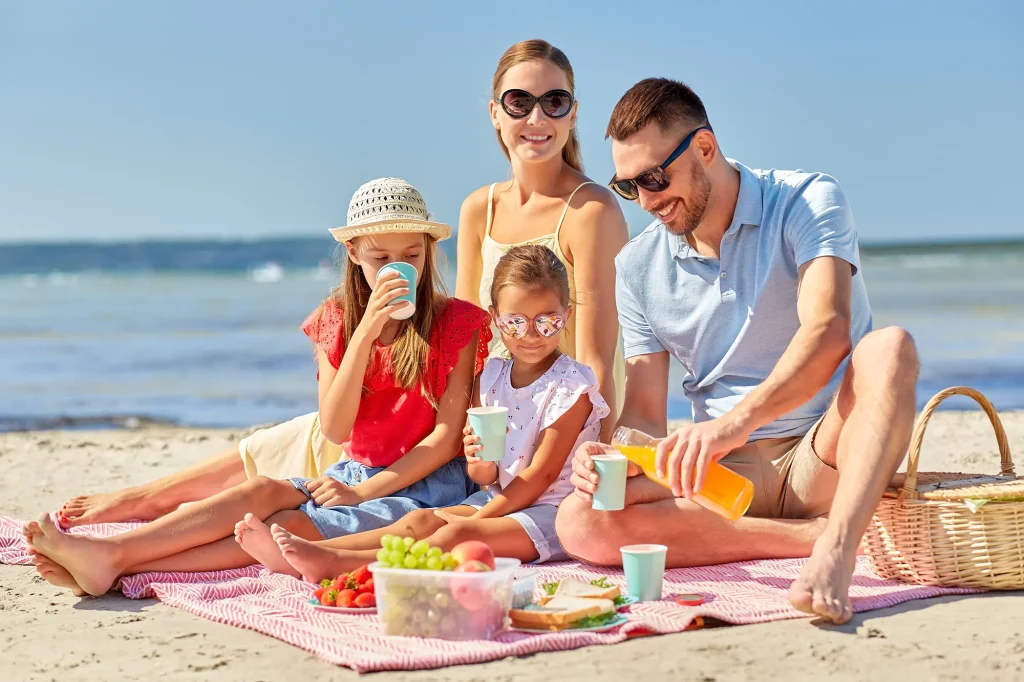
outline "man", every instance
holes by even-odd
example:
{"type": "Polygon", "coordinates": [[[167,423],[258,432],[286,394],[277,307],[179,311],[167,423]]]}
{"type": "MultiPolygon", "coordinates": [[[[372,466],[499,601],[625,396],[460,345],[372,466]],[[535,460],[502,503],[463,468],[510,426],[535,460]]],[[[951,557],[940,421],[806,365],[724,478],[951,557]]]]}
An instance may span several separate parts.
{"type": "Polygon", "coordinates": [[[593,511],[590,501],[598,480],[590,456],[613,448],[593,442],[580,447],[573,460],[575,494],[561,503],[556,529],[568,553],[596,564],[620,564],[620,545],[657,542],[668,546],[667,565],[677,567],[771,558],[811,557],[789,593],[795,607],[842,624],[852,616],[848,592],[859,542],[877,504],[906,452],[914,417],[918,359],[911,336],[898,327],[873,331],[851,211],[835,179],[819,173],[755,171],[724,157],[699,96],[682,83],[651,78],[632,87],[615,106],[608,127],[616,173],[612,188],[658,218],[622,250],[617,259],[617,301],[627,361],[624,407],[618,424],[665,437],[669,364],[673,357],[685,368],[684,391],[693,404],[694,423],[670,433],[658,448],[658,469],[670,478],[672,491],[650,481],[631,465],[624,511],[593,511]],[[755,484],[755,498],[745,518],[729,523],[689,499],[713,460],[748,478],[755,484]]]}

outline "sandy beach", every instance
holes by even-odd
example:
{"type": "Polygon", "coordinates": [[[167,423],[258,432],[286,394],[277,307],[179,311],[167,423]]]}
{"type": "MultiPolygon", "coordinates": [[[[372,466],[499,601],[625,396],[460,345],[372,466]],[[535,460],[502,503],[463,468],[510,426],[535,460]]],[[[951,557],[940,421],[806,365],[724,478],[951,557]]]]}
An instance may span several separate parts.
{"type": "MultiPolygon", "coordinates": [[[[1019,593],[913,601],[896,608],[856,615],[850,624],[839,627],[817,625],[808,620],[714,629],[634,640],[623,644],[417,673],[379,673],[374,680],[501,680],[556,679],[617,680],[642,670],[648,679],[700,680],[817,679],[945,679],[1024,680],[1024,597],[1019,593]]],[[[52,588],[27,567],[0,566],[0,680],[128,680],[157,678],[171,680],[341,680],[359,677],[347,669],[331,666],[294,647],[256,633],[214,623],[150,600],[130,601],[115,593],[102,598],[81,600],[52,588]]],[[[28,518],[56,508],[72,494],[103,491],[155,478],[233,445],[244,431],[159,428],[120,431],[7,433],[0,435],[0,464],[4,473],[0,497],[0,514],[28,518]]],[[[924,469],[996,472],[998,459],[990,426],[981,412],[943,412],[934,417],[925,446],[924,469]]],[[[1014,453],[1024,453],[1024,411],[1002,415],[1014,453]]]]}

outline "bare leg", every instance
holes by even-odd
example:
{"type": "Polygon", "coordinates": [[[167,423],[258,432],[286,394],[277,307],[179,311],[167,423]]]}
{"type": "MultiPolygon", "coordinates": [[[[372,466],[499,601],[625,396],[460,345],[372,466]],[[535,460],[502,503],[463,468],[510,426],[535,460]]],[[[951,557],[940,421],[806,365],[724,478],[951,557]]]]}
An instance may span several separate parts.
{"type": "MultiPolygon", "coordinates": [[[[359,537],[367,534],[348,536],[345,540],[359,539],[363,547],[350,549],[337,548],[337,539],[324,542],[312,543],[299,539],[280,527],[273,526],[272,533],[284,556],[301,574],[304,580],[316,582],[326,577],[331,577],[375,560],[380,541],[359,537]]],[[[530,537],[518,522],[508,517],[466,521],[452,524],[448,524],[432,514],[432,510],[422,510],[435,519],[436,530],[425,538],[432,545],[448,551],[460,543],[469,540],[480,540],[488,543],[497,555],[516,558],[526,561],[534,561],[539,557],[530,537]]],[[[449,512],[461,516],[469,516],[475,511],[473,507],[459,507],[448,508],[449,512]]],[[[424,523],[430,523],[427,514],[422,514],[424,523]]]]}
{"type": "Polygon", "coordinates": [[[673,497],[670,492],[642,475],[628,480],[625,510],[613,512],[594,511],[588,503],[573,495],[561,502],[556,519],[556,531],[565,551],[573,556],[593,564],[613,566],[621,565],[620,547],[629,544],[657,543],[668,546],[666,567],[691,567],[758,559],[807,557],[825,525],[825,520],[787,520],[744,517],[732,523],[685,499],[673,497]]]}
{"type": "Polygon", "coordinates": [[[234,524],[249,511],[261,519],[286,509],[294,509],[307,499],[304,493],[295,489],[289,482],[257,477],[240,485],[167,515],[141,528],[110,538],[88,538],[68,535],[59,531],[46,516],[25,527],[30,546],[68,570],[82,588],[91,595],[104,594],[126,570],[228,537],[232,534],[234,524]]]}
{"type": "Polygon", "coordinates": [[[300,577],[300,573],[286,561],[271,534],[271,526],[277,526],[286,529],[303,539],[321,541],[321,536],[308,516],[300,511],[289,510],[276,513],[264,521],[251,514],[246,514],[244,519],[235,525],[235,541],[244,551],[270,571],[300,577]]]}
{"type": "Polygon", "coordinates": [[[182,504],[206,498],[244,482],[246,477],[243,463],[236,447],[222,452],[198,464],[148,483],[112,492],[74,497],[61,508],[61,524],[64,528],[91,524],[134,520],[153,520],[176,509],[182,504]]]}
{"type": "Polygon", "coordinates": [[[913,341],[908,333],[898,328],[888,328],[866,335],[854,350],[848,370],[836,399],[827,413],[815,438],[815,451],[824,462],[837,465],[839,481],[825,530],[815,544],[808,563],[790,589],[790,601],[799,609],[841,623],[848,621],[852,614],[848,591],[855,565],[856,551],[879,500],[906,453],[915,416],[918,361],[913,341]]]}

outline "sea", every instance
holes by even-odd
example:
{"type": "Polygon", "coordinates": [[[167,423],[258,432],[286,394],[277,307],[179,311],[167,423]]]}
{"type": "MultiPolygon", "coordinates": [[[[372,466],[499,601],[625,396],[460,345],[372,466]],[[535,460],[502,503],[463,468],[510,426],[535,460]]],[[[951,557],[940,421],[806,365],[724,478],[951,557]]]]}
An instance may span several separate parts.
{"type": "MultiPolygon", "coordinates": [[[[151,423],[217,427],[240,427],[278,422],[317,409],[316,372],[312,346],[298,326],[339,281],[341,250],[329,237],[222,241],[183,241],[120,243],[0,244],[0,431],[52,428],[84,429],[130,427],[151,423]]],[[[991,243],[863,245],[862,264],[876,326],[901,325],[914,335],[922,361],[918,392],[919,407],[945,386],[966,385],[982,391],[1000,410],[1024,409],[1024,241],[991,243]]],[[[675,366],[670,379],[669,418],[690,417],[690,405],[680,392],[681,373],[675,366]]],[[[448,286],[454,285],[454,240],[445,243],[448,286]]],[[[956,398],[943,404],[944,409],[974,409],[966,398],[956,398]]]]}

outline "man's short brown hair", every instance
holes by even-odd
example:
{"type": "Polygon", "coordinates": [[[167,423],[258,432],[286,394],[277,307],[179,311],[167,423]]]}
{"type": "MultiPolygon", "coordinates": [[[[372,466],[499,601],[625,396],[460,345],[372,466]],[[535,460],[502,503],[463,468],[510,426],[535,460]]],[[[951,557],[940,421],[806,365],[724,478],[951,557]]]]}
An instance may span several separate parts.
{"type": "Polygon", "coordinates": [[[701,100],[691,88],[681,82],[663,78],[650,78],[639,82],[626,92],[613,109],[606,132],[606,137],[621,142],[654,121],[664,132],[678,126],[693,127],[709,124],[706,111],[701,100]]]}

